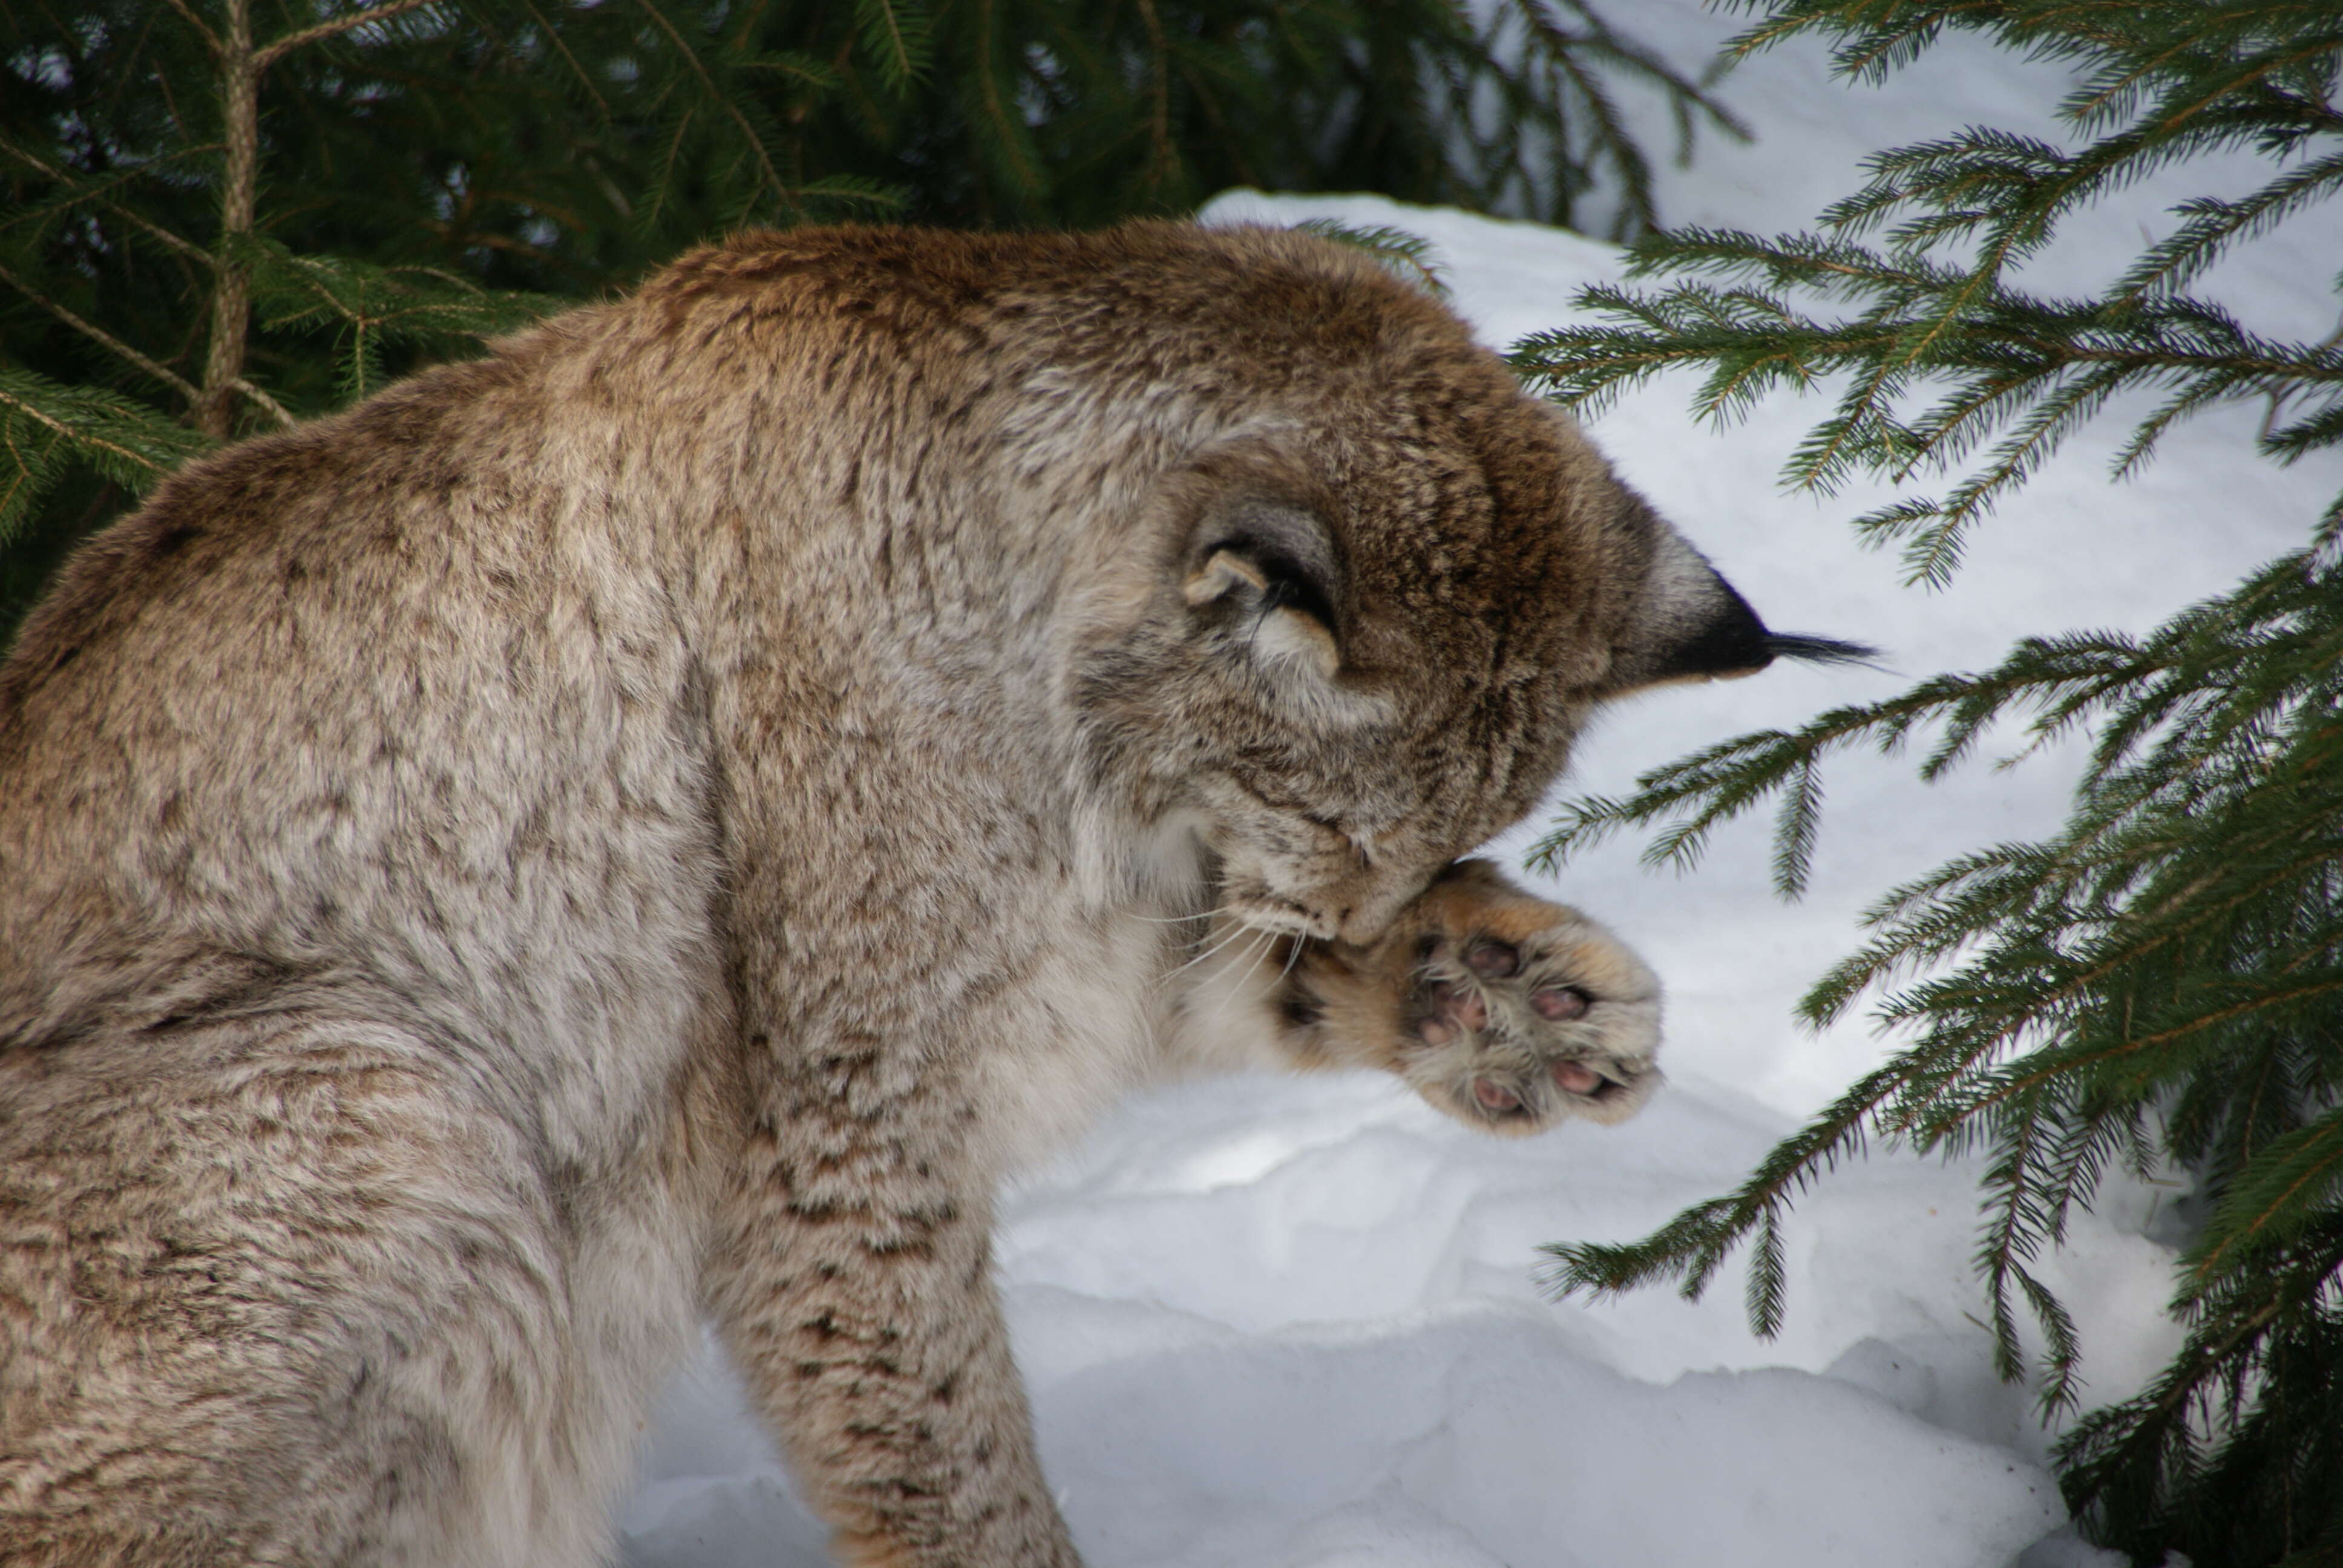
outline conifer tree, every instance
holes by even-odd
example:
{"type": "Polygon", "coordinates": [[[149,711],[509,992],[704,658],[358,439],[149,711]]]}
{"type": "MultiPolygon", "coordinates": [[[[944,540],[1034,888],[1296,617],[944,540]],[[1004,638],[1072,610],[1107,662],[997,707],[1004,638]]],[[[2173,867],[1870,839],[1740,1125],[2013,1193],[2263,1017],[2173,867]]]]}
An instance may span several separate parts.
{"type": "MultiPolygon", "coordinates": [[[[1986,1156],[1977,1259],[2001,1371],[2021,1375],[2021,1317],[2037,1322],[2045,1412],[2077,1401],[2077,1337],[2035,1264],[2111,1168],[2184,1167],[2209,1205],[2175,1281],[2185,1347],[2140,1396],[2081,1416],[2059,1444],[2062,1484],[2091,1536],[2148,1565],[2177,1551],[2199,1568],[2343,1562],[2343,497],[2304,523],[2304,544],[2145,636],[2080,630],[2025,639],[1994,669],[1932,678],[1899,696],[1725,742],[1645,775],[1632,797],[1576,802],[1540,850],[1548,862],[1617,830],[1654,828],[1647,860],[1688,864],[1720,824],[1774,802],[1776,887],[1797,895],[1817,836],[1823,765],[1845,748],[1922,746],[1924,778],[1959,765],[1996,719],[2022,720],[2037,738],[2087,732],[2089,759],[2066,825],[2046,840],[1985,847],[1885,896],[1867,915],[1871,940],[1812,989],[1802,1012],[1819,1026],[1868,999],[1901,1048],[1765,1160],[1745,1183],[1629,1245],[1557,1244],[1556,1288],[1604,1292],[1671,1279],[1695,1295],[1745,1243],[1752,1326],[1770,1334],[1784,1313],[1781,1221],[1799,1193],[1871,1141],[1986,1156]]],[[[2121,447],[2119,473],[2144,462],[2174,423],[2225,400],[2262,400],[2258,458],[2286,463],[2343,445],[2343,343],[2258,336],[2196,286],[2217,256],[2343,191],[2343,7],[2267,0],[1770,0],[1735,51],[1819,34],[1847,76],[1885,77],[1955,30],[2072,66],[2071,148],[1986,127],[1874,156],[1868,183],[1798,235],[1687,231],[1650,237],[1634,252],[1631,286],[1591,291],[1597,319],[1523,344],[1518,365],[1564,402],[1584,408],[1668,370],[1695,372],[1699,408],[1729,411],[1781,388],[1834,399],[1785,466],[1792,482],[1825,493],[1843,477],[1950,474],[1950,486],[1855,519],[1865,538],[1899,547],[1915,582],[1946,582],[1968,535],[2070,435],[2126,391],[2157,395],[2121,447]],[[2024,287],[2022,266],[2096,198],[2154,171],[2242,148],[2267,159],[2266,179],[2244,197],[2197,199],[2090,298],[2046,298],[2024,287]]]]}
{"type": "Polygon", "coordinates": [[[1652,220],[1648,165],[1612,102],[1615,85],[1634,79],[1664,94],[1687,138],[1696,123],[1737,129],[1700,88],[1616,34],[1582,0],[0,0],[0,643],[59,551],[196,449],[335,407],[432,356],[476,351],[476,337],[632,279],[681,248],[739,226],[856,217],[978,225],[1081,225],[1182,211],[1225,185],[1377,190],[1637,232],[1652,220]]]}

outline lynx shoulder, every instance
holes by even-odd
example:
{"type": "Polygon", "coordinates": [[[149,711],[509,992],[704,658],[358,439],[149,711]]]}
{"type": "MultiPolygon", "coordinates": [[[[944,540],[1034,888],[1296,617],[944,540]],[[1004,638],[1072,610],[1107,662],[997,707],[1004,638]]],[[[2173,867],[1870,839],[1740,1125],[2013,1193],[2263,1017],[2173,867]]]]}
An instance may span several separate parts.
{"type": "Polygon", "coordinates": [[[1245,1060],[1388,1069],[1464,1121],[1501,1132],[1629,1113],[1654,1081],[1655,982],[1597,927],[1457,858],[1533,808],[1593,706],[1634,687],[1763,667],[1770,640],[1749,608],[1443,308],[1350,251],[1292,233],[1144,225],[1077,237],[847,230],[748,236],[684,258],[628,298],[572,313],[318,422],[206,457],[75,557],[0,669],[0,1557],[21,1568],[116,1563],[580,1564],[601,1561],[639,1416],[707,1312],[850,1563],[1037,1568],[1077,1560],[1041,1476],[987,1267],[992,1195],[1003,1171],[1151,1075],[1245,1060]]]}

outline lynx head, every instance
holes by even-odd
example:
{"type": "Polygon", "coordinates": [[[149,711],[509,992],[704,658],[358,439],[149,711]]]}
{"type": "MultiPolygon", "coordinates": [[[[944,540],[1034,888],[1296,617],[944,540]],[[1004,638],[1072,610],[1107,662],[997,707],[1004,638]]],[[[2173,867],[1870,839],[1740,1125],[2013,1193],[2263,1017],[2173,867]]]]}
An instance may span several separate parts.
{"type": "Polygon", "coordinates": [[[1216,862],[1220,896],[1248,924],[1353,941],[1370,940],[1440,867],[1529,812],[1564,765],[1573,738],[1595,703],[1658,682],[1752,674],[1780,651],[1822,653],[1827,645],[1775,638],[1704,559],[1616,477],[1568,419],[1532,398],[1446,309],[1350,251],[1282,231],[1183,232],[1186,266],[1135,279],[1120,273],[1112,357],[1085,337],[1093,311],[1057,339],[1052,370],[1088,408],[1115,407],[1124,427],[1155,430],[1162,457],[1103,572],[1067,685],[1097,766],[1142,779],[1161,809],[1190,813],[1216,862]]]}

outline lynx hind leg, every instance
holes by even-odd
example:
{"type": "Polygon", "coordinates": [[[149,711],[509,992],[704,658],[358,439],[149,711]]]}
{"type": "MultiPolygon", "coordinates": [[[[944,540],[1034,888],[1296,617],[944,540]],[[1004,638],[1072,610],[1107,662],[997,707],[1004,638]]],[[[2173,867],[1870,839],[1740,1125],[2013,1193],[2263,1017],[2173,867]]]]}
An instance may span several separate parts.
{"type": "Polygon", "coordinates": [[[1635,954],[1576,910],[1523,893],[1484,861],[1454,864],[1401,915],[1383,941],[1366,950],[1312,943],[1293,969],[1279,1008],[1302,1058],[1384,1068],[1405,1080],[1437,1108],[1482,1131],[1515,1135],[1541,1131],[1569,1116],[1615,1123],[1638,1111],[1658,1083],[1659,989],[1655,977],[1635,954]]]}

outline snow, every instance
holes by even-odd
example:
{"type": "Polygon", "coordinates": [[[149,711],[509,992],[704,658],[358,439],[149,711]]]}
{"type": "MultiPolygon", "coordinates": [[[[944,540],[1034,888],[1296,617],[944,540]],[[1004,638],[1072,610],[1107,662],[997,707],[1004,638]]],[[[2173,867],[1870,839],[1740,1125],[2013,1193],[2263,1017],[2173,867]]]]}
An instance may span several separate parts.
{"type": "MultiPolygon", "coordinates": [[[[1377,1078],[1230,1079],[1141,1097],[1007,1201],[998,1241],[1001,1279],[1050,1477],[1095,1568],[1709,1568],[1717,1564],[2113,1565],[2070,1536],[2026,1393],[1994,1377],[1971,1271],[1976,1168],[1884,1155],[1843,1170],[1801,1205],[1790,1235],[1788,1321],[1773,1342],[1748,1334],[1733,1265],[1698,1304],[1659,1290],[1604,1302],[1547,1302],[1536,1288],[1540,1241],[1631,1238],[1738,1181],[1761,1152],[1885,1049],[1859,1019],[1815,1037],[1790,1020],[1797,994],[1855,942],[1854,919],[1884,889],[1976,843],[2046,831],[2060,817],[2072,769],[2056,754],[2007,772],[1980,765],[1924,788],[1906,762],[1854,755],[1835,765],[1810,897],[1786,907],[1769,893],[1763,825],[1725,833],[1694,879],[1643,872],[1628,842],[1574,862],[1552,894],[1594,911],[1649,958],[1669,984],[1668,1087],[1638,1120],[1512,1143],[1479,1139],[1377,1078]]],[[[2333,462],[2281,471],[2247,453],[2259,409],[2239,407],[2180,428],[2144,475],[2110,487],[2111,426],[2081,439],[1986,528],[1948,592],[1902,587],[1894,558],[1859,550],[1844,522],[1875,501],[1859,487],[1823,501],[1779,489],[1776,467],[1815,409],[1787,401],[1720,431],[1690,421],[1681,383],[1630,396],[1591,427],[1621,471],[1702,547],[1775,627],[1876,642],[1893,671],[1795,669],[1624,704],[1585,740],[1568,789],[1617,793],[1642,769],[1744,729],[1796,723],[1827,704],[1880,697],[1926,673],[1993,662],[2019,634],[2093,625],[2142,629],[2296,542],[2343,477],[2333,462]]],[[[1707,140],[1694,168],[1662,172],[1667,220],[1784,230],[1856,185],[1863,151],[1980,122],[2048,134],[2056,74],[1957,39],[1884,89],[1833,84],[1811,45],[1761,55],[1722,88],[1759,135],[1746,148],[1707,140]]],[[[729,1370],[712,1350],[671,1384],[620,1526],[631,1568],[809,1568],[829,1559],[729,1370]]],[[[1619,275],[1615,248],[1560,231],[1368,198],[1231,196],[1208,209],[1210,221],[1391,223],[1433,242],[1463,312],[1495,347],[1566,319],[1578,287],[1619,275]]],[[[2170,1354],[2168,1209],[2179,1188],[2115,1184],[2046,1271],[2081,1327],[2090,1401],[2123,1398],[2170,1354]]],[[[2343,224],[2283,229],[2207,283],[2261,329],[2324,337],[2343,224]]],[[[2079,289],[2118,268],[2181,196],[2242,186],[2243,162],[2131,192],[2040,264],[2041,287],[2079,289]]],[[[1735,25],[1676,0],[1622,11],[1637,35],[1693,65],[1735,25]]],[[[1518,864],[1535,819],[1492,851],[1518,864]]]]}

